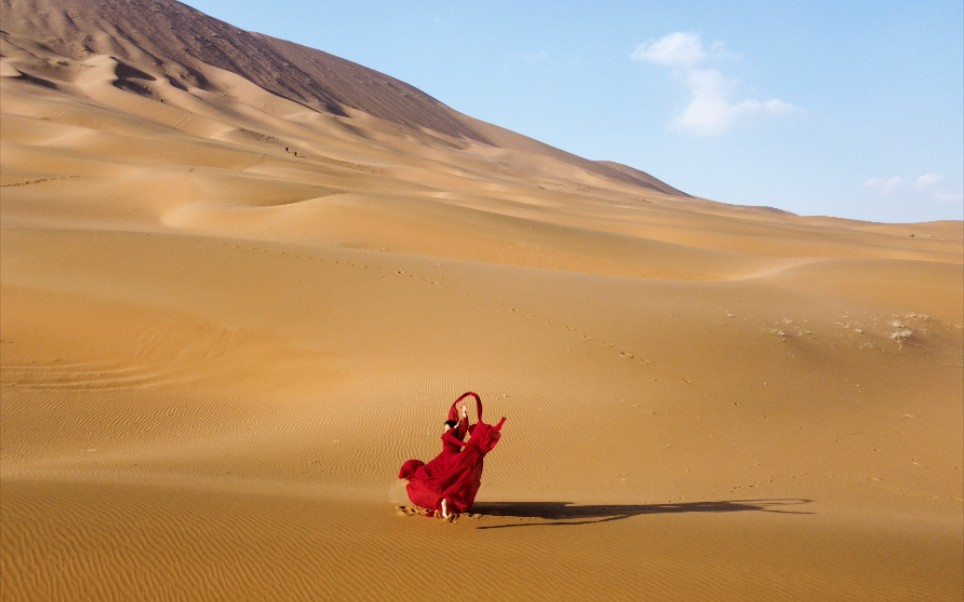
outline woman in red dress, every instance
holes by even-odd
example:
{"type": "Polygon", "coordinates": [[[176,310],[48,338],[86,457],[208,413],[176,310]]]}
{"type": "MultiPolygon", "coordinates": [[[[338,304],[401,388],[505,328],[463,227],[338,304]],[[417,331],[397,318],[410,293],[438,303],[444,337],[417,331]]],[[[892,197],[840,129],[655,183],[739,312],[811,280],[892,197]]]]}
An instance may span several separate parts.
{"type": "Polygon", "coordinates": [[[495,426],[482,422],[482,401],[476,393],[468,392],[458,398],[451,408],[445,430],[442,435],[443,451],[427,464],[416,459],[405,462],[400,470],[399,478],[408,479],[407,493],[413,503],[426,509],[428,514],[441,510],[443,517],[448,517],[450,507],[457,512],[466,512],[471,508],[481,483],[484,456],[495,447],[500,437],[505,417],[495,426]],[[466,407],[462,401],[469,396],[475,397],[479,423],[469,424],[466,407]],[[470,441],[465,441],[465,435],[471,433],[470,441]]]}

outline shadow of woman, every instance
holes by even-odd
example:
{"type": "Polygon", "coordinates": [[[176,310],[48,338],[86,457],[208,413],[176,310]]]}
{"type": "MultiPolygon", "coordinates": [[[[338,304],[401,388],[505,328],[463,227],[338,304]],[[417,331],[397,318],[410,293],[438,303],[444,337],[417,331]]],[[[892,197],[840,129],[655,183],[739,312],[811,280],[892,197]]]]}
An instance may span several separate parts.
{"type": "Polygon", "coordinates": [[[582,525],[614,521],[647,514],[694,513],[762,512],[803,515],[814,514],[794,507],[810,504],[813,500],[801,498],[711,501],[668,504],[623,505],[616,504],[600,505],[573,505],[568,502],[478,502],[473,509],[473,514],[524,519],[542,519],[542,521],[477,527],[481,529],[490,529],[512,527],[582,525]]]}

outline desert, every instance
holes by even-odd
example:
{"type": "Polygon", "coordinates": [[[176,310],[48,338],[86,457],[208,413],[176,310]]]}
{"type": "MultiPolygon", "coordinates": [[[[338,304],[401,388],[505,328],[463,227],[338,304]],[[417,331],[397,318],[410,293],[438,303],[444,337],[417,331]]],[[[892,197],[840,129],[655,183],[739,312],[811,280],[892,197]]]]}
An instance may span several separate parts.
{"type": "Polygon", "coordinates": [[[0,127],[0,597],[5,600],[425,600],[451,596],[466,600],[960,600],[964,592],[964,233],[961,221],[892,224],[814,217],[693,197],[639,170],[584,159],[459,113],[395,79],[311,49],[239,30],[173,1],[150,2],[152,14],[130,12],[128,2],[2,0],[0,127]],[[503,439],[489,456],[475,509],[451,521],[413,515],[397,470],[406,459],[434,456],[447,407],[466,390],[480,393],[488,421],[506,416],[503,439]]]}

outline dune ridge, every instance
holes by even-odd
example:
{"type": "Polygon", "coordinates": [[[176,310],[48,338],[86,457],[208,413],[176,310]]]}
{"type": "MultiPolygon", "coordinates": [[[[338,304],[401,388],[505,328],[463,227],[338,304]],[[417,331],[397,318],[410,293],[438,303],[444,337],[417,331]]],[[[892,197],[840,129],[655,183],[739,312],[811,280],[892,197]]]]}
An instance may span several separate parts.
{"type": "Polygon", "coordinates": [[[467,570],[479,585],[453,594],[465,599],[960,600],[964,589],[964,229],[961,222],[888,225],[797,215],[691,197],[637,169],[577,157],[466,116],[403,83],[324,53],[234,28],[176,2],[0,0],[0,598],[7,600],[425,599],[447,590],[467,570]],[[467,389],[482,394],[487,419],[508,416],[504,439],[488,458],[477,509],[452,523],[411,516],[397,471],[403,460],[437,454],[441,419],[452,400],[467,389]]]}

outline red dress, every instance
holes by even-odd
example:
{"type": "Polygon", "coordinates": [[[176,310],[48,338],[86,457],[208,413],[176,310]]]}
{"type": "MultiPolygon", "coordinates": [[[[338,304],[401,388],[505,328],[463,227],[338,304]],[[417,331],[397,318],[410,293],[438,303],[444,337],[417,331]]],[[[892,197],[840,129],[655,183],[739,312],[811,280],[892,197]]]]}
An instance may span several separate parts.
{"type": "Polygon", "coordinates": [[[450,429],[442,435],[443,451],[427,464],[417,459],[405,461],[400,471],[399,478],[408,479],[407,491],[411,502],[432,512],[439,509],[443,498],[457,512],[466,512],[471,508],[481,483],[484,456],[497,445],[505,418],[495,425],[482,423],[482,405],[478,394],[469,392],[461,396],[453,404],[449,414],[451,421],[457,417],[456,404],[467,396],[473,396],[476,400],[479,422],[471,426],[460,423],[457,429],[450,429]],[[466,430],[472,434],[468,442],[463,440],[466,430]]]}

